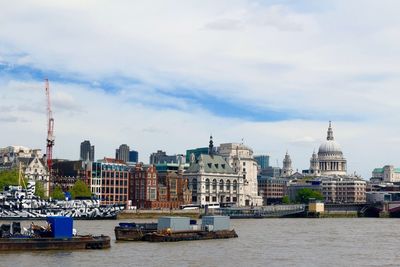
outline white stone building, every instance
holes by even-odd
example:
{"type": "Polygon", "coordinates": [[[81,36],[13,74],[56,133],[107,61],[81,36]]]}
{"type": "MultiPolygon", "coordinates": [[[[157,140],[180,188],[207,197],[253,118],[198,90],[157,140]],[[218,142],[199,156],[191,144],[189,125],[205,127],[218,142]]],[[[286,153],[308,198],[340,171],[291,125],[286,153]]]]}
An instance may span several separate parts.
{"type": "Polygon", "coordinates": [[[45,196],[49,196],[50,184],[49,179],[49,175],[48,170],[46,164],[43,160],[44,159],[37,156],[34,157],[29,157],[31,158],[24,157],[20,157],[15,159],[15,167],[18,168],[21,166],[21,170],[23,173],[25,178],[29,180],[29,181],[33,181],[37,182],[38,181],[42,183],[44,188],[45,194],[45,196]]]}
{"type": "Polygon", "coordinates": [[[208,155],[202,154],[196,160],[192,154],[191,158],[190,165],[183,175],[189,182],[189,188],[192,192],[192,203],[202,205],[228,203],[236,203],[237,206],[244,206],[245,202],[243,190],[243,177],[237,174],[221,156],[212,154],[208,155]]]}
{"type": "Polygon", "coordinates": [[[226,143],[220,145],[217,150],[218,155],[222,156],[226,162],[228,162],[236,174],[237,174],[243,178],[243,183],[245,203],[246,206],[263,206],[263,198],[258,193],[258,182],[257,178],[258,172],[258,163],[254,158],[252,149],[242,144],[234,143],[226,143]]]}
{"type": "Polygon", "coordinates": [[[400,182],[400,168],[394,168],[394,166],[392,165],[387,165],[382,168],[375,168],[372,173],[372,176],[371,181],[388,182],[390,183],[395,182],[400,182]]]}
{"type": "Polygon", "coordinates": [[[287,151],[284,159],[283,161],[282,176],[283,177],[288,177],[292,175],[293,174],[292,161],[287,151]]]}
{"type": "Polygon", "coordinates": [[[318,155],[314,152],[310,160],[310,167],[307,173],[316,176],[322,176],[347,175],[347,160],[344,158],[342,150],[339,144],[334,140],[333,131],[331,124],[329,121],[329,126],[327,134],[327,140],[321,144],[318,151],[318,155]]]}

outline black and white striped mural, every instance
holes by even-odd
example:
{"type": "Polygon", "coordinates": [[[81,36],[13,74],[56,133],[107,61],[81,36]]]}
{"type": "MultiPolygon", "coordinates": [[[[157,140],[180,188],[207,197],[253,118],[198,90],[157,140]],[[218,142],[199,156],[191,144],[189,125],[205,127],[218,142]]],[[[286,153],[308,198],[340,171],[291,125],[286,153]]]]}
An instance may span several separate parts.
{"type": "Polygon", "coordinates": [[[124,205],[115,205],[101,206],[99,200],[94,200],[90,199],[86,200],[78,200],[60,201],[56,200],[50,201],[41,199],[33,195],[34,190],[28,186],[27,190],[23,190],[19,187],[12,187],[10,190],[0,193],[0,219],[17,219],[44,218],[48,216],[66,216],[78,219],[110,219],[115,218],[118,213],[124,209],[124,205]]]}

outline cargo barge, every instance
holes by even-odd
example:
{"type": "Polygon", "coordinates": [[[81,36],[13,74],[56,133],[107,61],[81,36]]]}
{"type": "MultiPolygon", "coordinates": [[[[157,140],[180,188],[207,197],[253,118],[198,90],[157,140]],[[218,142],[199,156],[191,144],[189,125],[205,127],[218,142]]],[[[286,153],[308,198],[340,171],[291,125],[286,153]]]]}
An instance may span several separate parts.
{"type": "Polygon", "coordinates": [[[184,241],[201,240],[237,238],[238,236],[234,229],[230,229],[230,219],[226,216],[203,216],[201,225],[197,225],[196,220],[192,220],[187,217],[160,217],[157,223],[138,224],[134,223],[121,223],[114,229],[117,242],[118,241],[138,241],[161,242],[169,242],[184,241]]]}
{"type": "Polygon", "coordinates": [[[47,217],[47,227],[35,225],[32,223],[29,229],[24,229],[22,230],[19,222],[15,222],[12,224],[3,224],[0,228],[0,251],[19,251],[42,250],[64,250],[87,249],[103,249],[110,248],[110,237],[102,235],[101,236],[83,235],[73,235],[73,225],[72,218],[68,217],[59,217],[47,217]]]}

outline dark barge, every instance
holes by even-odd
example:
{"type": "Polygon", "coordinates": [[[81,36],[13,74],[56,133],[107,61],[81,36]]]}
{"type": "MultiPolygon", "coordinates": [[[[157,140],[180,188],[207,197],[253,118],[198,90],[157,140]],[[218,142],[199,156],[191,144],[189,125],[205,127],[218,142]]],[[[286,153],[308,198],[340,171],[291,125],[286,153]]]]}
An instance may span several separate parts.
{"type": "Polygon", "coordinates": [[[18,251],[41,250],[64,250],[87,249],[103,249],[110,248],[110,237],[102,235],[101,236],[83,235],[74,235],[73,222],[72,217],[66,217],[57,216],[53,217],[47,217],[47,226],[40,226],[32,223],[28,229],[22,228],[20,222],[14,222],[11,224],[4,224],[0,226],[0,251],[18,251]]]}
{"type": "Polygon", "coordinates": [[[110,248],[110,237],[106,236],[78,236],[70,238],[54,238],[50,237],[44,238],[17,237],[11,238],[0,238],[0,251],[16,251],[39,250],[66,250],[89,249],[103,249],[110,248]]]}
{"type": "Polygon", "coordinates": [[[121,223],[114,229],[117,242],[118,241],[138,241],[161,242],[169,242],[184,241],[201,240],[237,238],[238,236],[234,229],[230,229],[230,221],[228,216],[206,216],[202,218],[202,224],[198,226],[196,221],[185,217],[160,217],[158,223],[144,223],[140,224],[134,223],[121,223]]]}
{"type": "Polygon", "coordinates": [[[171,242],[184,241],[203,240],[218,239],[237,238],[238,236],[235,231],[236,230],[230,230],[206,231],[200,230],[186,231],[164,232],[156,232],[145,234],[143,237],[143,241],[156,242],[171,242]]]}

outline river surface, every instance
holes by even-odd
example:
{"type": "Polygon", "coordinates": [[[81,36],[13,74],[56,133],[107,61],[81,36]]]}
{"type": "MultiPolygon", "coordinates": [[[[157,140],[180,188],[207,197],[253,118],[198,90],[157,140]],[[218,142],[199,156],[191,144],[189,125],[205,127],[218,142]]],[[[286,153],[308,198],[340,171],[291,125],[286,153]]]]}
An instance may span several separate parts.
{"type": "MultiPolygon", "coordinates": [[[[240,238],[221,240],[193,241],[170,243],[116,242],[112,229],[119,221],[75,221],[74,226],[80,234],[106,234],[112,236],[111,249],[103,250],[27,252],[0,252],[0,267],[39,266],[83,266],[87,267],[110,266],[118,267],[127,266],[257,266],[400,266],[400,219],[351,218],[347,219],[299,219],[264,219],[230,220],[240,238]]],[[[29,222],[23,222],[24,226],[29,222]]],[[[145,220],[134,220],[142,222],[145,220]]]]}

